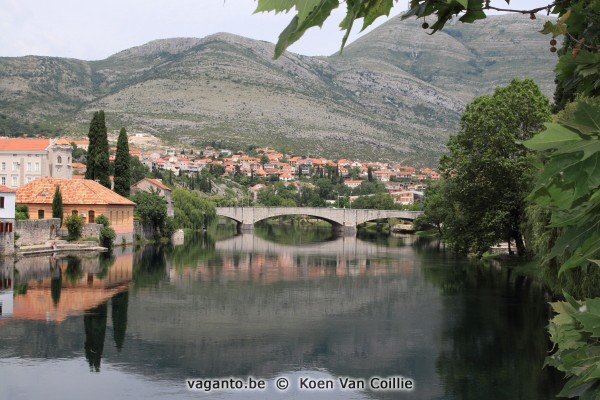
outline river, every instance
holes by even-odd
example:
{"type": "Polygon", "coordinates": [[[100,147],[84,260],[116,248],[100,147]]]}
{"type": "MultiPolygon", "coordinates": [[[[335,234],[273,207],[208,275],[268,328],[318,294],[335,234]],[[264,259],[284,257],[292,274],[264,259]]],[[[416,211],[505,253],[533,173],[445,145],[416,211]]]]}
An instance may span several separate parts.
{"type": "Polygon", "coordinates": [[[562,386],[560,374],[541,366],[549,346],[545,326],[550,315],[543,288],[502,268],[478,265],[445,252],[440,243],[407,235],[394,237],[360,233],[358,238],[332,237],[329,230],[261,226],[253,234],[233,235],[221,234],[219,241],[203,235],[191,236],[179,247],[142,246],[136,249],[117,247],[111,257],[61,255],[21,259],[13,265],[6,261],[0,271],[0,303],[0,399],[178,399],[182,398],[257,399],[269,398],[378,399],[552,399],[562,386]],[[229,385],[243,385],[241,389],[206,389],[215,380],[226,379],[229,385]],[[353,382],[366,388],[342,388],[343,384],[353,382]],[[265,385],[265,389],[245,389],[246,385],[265,385]],[[382,390],[386,383],[397,390],[382,390]]]}

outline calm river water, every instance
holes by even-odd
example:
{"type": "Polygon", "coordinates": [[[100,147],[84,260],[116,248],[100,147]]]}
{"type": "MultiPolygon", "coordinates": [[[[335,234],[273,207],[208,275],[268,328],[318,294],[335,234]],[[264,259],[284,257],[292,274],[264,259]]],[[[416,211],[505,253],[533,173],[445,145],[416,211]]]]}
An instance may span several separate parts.
{"type": "Polygon", "coordinates": [[[405,237],[332,238],[327,230],[298,231],[263,227],[252,233],[215,240],[203,236],[190,237],[182,247],[117,248],[110,258],[62,256],[20,259],[13,267],[5,261],[0,273],[0,399],[72,399],[289,398],[364,399],[395,398],[418,399],[552,399],[562,385],[560,375],[542,366],[548,346],[545,330],[549,315],[542,287],[495,267],[480,267],[445,253],[437,242],[405,237]],[[207,381],[222,378],[233,384],[248,385],[250,378],[265,384],[265,390],[205,390],[207,381]],[[383,381],[399,386],[412,382],[413,390],[379,390],[383,381]],[[341,389],[346,379],[366,389],[341,389]],[[333,389],[309,390],[310,385],[333,386],[333,389]],[[189,385],[203,385],[201,390],[189,390],[189,385]]]}

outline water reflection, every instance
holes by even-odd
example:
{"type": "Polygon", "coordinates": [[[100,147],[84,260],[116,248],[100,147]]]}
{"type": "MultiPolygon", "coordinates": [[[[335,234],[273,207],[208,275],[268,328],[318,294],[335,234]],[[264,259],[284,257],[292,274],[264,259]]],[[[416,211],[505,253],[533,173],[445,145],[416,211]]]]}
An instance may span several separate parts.
{"type": "MultiPolygon", "coordinates": [[[[27,259],[19,260],[15,279],[3,271],[2,280],[26,288],[14,296],[13,312],[0,329],[0,373],[22,371],[24,380],[42,360],[82,359],[86,365],[62,363],[73,382],[91,369],[99,382],[107,376],[140,390],[128,397],[196,397],[185,389],[184,379],[236,376],[271,379],[283,375],[369,378],[373,376],[403,375],[415,379],[417,390],[404,396],[396,392],[337,392],[326,397],[365,398],[458,399],[553,398],[561,383],[559,378],[541,367],[547,344],[544,328],[548,318],[543,289],[505,271],[473,265],[443,252],[438,243],[404,235],[397,237],[330,238],[321,242],[292,237],[276,242],[267,239],[278,232],[271,227],[265,235],[244,234],[214,241],[209,235],[188,236],[184,247],[145,246],[116,253],[111,258],[81,258],[40,259],[29,268],[27,259]],[[29,360],[4,364],[9,360],[29,360]],[[153,384],[139,385],[150,380],[153,384]]],[[[97,398],[127,398],[108,383],[97,398]]],[[[311,397],[316,394],[291,391],[288,396],[311,397]]],[[[218,397],[247,397],[231,393],[219,393],[218,397]]],[[[42,393],[29,386],[30,398],[42,393]]]]}

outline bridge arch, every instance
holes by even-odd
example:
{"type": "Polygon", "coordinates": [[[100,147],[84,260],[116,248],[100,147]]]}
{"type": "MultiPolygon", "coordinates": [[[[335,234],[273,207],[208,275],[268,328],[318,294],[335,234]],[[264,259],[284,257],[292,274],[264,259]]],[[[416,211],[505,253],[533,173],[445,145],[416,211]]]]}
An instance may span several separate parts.
{"type": "Polygon", "coordinates": [[[355,233],[358,225],[368,221],[392,217],[402,219],[414,220],[422,212],[390,210],[373,210],[341,209],[302,207],[217,207],[216,214],[237,221],[239,230],[252,230],[255,223],[269,218],[287,215],[305,215],[327,221],[332,224],[333,228],[344,233],[355,233]]]}

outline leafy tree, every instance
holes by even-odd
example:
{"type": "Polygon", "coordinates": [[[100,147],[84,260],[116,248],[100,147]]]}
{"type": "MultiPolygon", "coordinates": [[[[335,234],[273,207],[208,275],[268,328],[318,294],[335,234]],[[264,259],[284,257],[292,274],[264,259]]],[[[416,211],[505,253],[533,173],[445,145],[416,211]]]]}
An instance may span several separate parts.
{"type": "Polygon", "coordinates": [[[114,165],[114,191],[122,196],[127,197],[129,196],[131,183],[131,164],[127,134],[125,128],[121,128],[118,138],[117,144],[116,155],[114,165]]]}
{"type": "Polygon", "coordinates": [[[450,137],[448,145],[450,153],[441,158],[440,166],[450,185],[447,194],[448,205],[451,209],[445,220],[445,238],[451,247],[461,253],[472,252],[481,255],[491,246],[503,240],[515,240],[518,255],[524,255],[525,249],[521,229],[525,211],[525,198],[532,185],[535,171],[531,153],[516,140],[526,140],[543,128],[543,123],[549,120],[550,110],[548,101],[532,80],[513,80],[508,86],[496,89],[492,96],[480,96],[468,105],[461,118],[460,133],[450,137]]]}
{"type": "Polygon", "coordinates": [[[60,220],[60,226],[62,226],[63,220],[63,207],[62,196],[59,185],[56,185],[55,190],[53,197],[52,204],[52,218],[59,218],[60,220]]]}
{"type": "Polygon", "coordinates": [[[379,193],[374,195],[366,196],[362,196],[353,201],[352,206],[355,209],[372,209],[389,210],[396,209],[397,207],[391,195],[386,193],[379,193]]]}
{"type": "Polygon", "coordinates": [[[421,222],[432,225],[436,227],[440,236],[443,236],[443,228],[444,221],[448,219],[450,211],[448,207],[448,200],[449,196],[447,192],[452,192],[448,188],[449,183],[442,179],[428,185],[425,194],[423,208],[423,214],[418,219],[420,224],[421,222]]]}
{"type": "Polygon", "coordinates": [[[216,217],[216,212],[214,203],[198,194],[198,192],[193,192],[178,188],[173,191],[172,196],[174,206],[175,218],[175,227],[185,228],[197,230],[206,228],[216,217]]]}
{"type": "Polygon", "coordinates": [[[210,172],[213,176],[217,177],[222,176],[225,172],[225,168],[223,165],[219,164],[211,164],[210,168],[210,172]]]}
{"type": "Polygon", "coordinates": [[[375,180],[373,181],[364,181],[357,187],[352,191],[353,195],[361,196],[380,193],[387,193],[387,190],[384,184],[381,181],[375,180]]]}
{"type": "Polygon", "coordinates": [[[156,232],[162,232],[167,216],[167,208],[164,199],[157,194],[146,192],[136,192],[130,199],[136,203],[134,214],[138,215],[142,222],[148,224],[154,228],[156,232]]]}
{"type": "Polygon", "coordinates": [[[262,155],[260,158],[260,164],[264,166],[265,164],[269,163],[269,159],[266,155],[262,155]]]}
{"type": "Polygon", "coordinates": [[[374,180],[373,172],[372,167],[368,167],[368,172],[367,170],[368,176],[368,181],[371,182],[374,180]]]}

